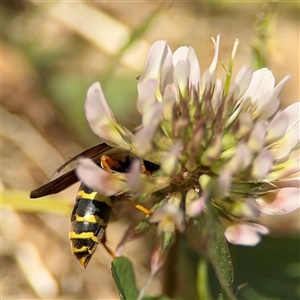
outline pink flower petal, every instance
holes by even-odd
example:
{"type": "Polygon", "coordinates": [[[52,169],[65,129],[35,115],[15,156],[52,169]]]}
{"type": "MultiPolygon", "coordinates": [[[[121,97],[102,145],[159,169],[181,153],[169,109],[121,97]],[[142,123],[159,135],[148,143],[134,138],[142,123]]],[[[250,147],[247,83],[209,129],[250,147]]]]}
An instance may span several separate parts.
{"type": "Polygon", "coordinates": [[[273,157],[271,153],[267,150],[263,150],[265,151],[260,152],[253,162],[252,167],[251,173],[251,177],[256,180],[261,180],[265,179],[267,174],[268,174],[273,163],[273,157]]]}
{"type": "Polygon", "coordinates": [[[146,81],[146,80],[141,83],[139,83],[139,93],[137,103],[137,107],[138,111],[142,114],[147,111],[148,107],[149,107],[157,102],[157,98],[156,96],[158,83],[156,79],[150,79],[146,81]]]}
{"type": "Polygon", "coordinates": [[[286,76],[274,89],[271,89],[264,94],[259,98],[258,97],[257,106],[253,115],[254,115],[255,118],[258,118],[258,120],[264,120],[274,115],[278,109],[280,105],[280,102],[278,97],[280,92],[282,88],[288,80],[289,80],[290,76],[286,76]]]}
{"type": "Polygon", "coordinates": [[[189,62],[186,62],[182,60],[181,60],[175,65],[174,72],[174,82],[175,86],[179,88],[179,95],[180,95],[184,98],[186,98],[188,91],[188,80],[189,76],[190,68],[189,62]]]}
{"type": "Polygon", "coordinates": [[[297,178],[290,178],[276,181],[272,182],[276,187],[281,188],[291,187],[298,188],[300,191],[300,177],[295,177],[297,178]]]}
{"type": "Polygon", "coordinates": [[[266,68],[262,68],[254,72],[252,78],[251,82],[248,88],[243,97],[245,99],[249,97],[253,98],[252,99],[252,103],[256,103],[258,99],[262,99],[262,95],[263,96],[268,92],[272,91],[274,87],[275,81],[275,79],[271,71],[266,68]]]}
{"type": "Polygon", "coordinates": [[[267,126],[265,122],[259,122],[255,124],[253,129],[252,130],[247,144],[248,144],[249,149],[254,153],[257,153],[263,148],[264,144],[265,135],[266,135],[267,126]]]}
{"type": "Polygon", "coordinates": [[[219,51],[220,39],[220,35],[217,35],[217,37],[215,45],[215,50],[213,59],[211,64],[209,68],[210,75],[211,74],[212,74],[216,72],[217,63],[218,61],[219,51]]]}
{"type": "Polygon", "coordinates": [[[266,137],[265,139],[265,143],[268,144],[272,143],[283,137],[285,133],[287,130],[289,122],[287,115],[282,112],[280,112],[276,114],[276,115],[272,120],[268,126],[267,131],[266,137]]]}
{"type": "Polygon", "coordinates": [[[187,76],[186,80],[187,78],[190,84],[189,88],[192,86],[197,88],[199,87],[200,77],[200,69],[198,60],[195,52],[193,48],[191,47],[180,47],[174,52],[173,57],[173,63],[176,70],[177,63],[178,64],[182,60],[185,64],[185,72],[187,76]]]}
{"type": "MultiPolygon", "coordinates": [[[[157,41],[150,48],[143,72],[140,77],[138,83],[138,91],[140,95],[144,86],[144,82],[152,79],[156,79],[158,84],[157,89],[157,96],[159,101],[161,101],[161,94],[166,86],[171,83],[172,83],[173,79],[173,73],[172,54],[169,47],[165,41],[157,41]]],[[[143,113],[144,111],[140,112],[143,113]]]]}
{"type": "Polygon", "coordinates": [[[96,82],[89,89],[87,93],[87,97],[85,103],[85,107],[86,117],[93,132],[100,137],[103,141],[111,146],[116,147],[121,147],[125,149],[130,149],[131,147],[130,142],[133,138],[133,134],[128,130],[124,127],[117,123],[112,112],[107,104],[107,103],[101,88],[100,83],[96,82]]]}
{"type": "Polygon", "coordinates": [[[260,198],[257,198],[256,200],[260,207],[260,211],[263,213],[272,215],[275,214],[285,214],[293,211],[300,207],[300,203],[299,192],[300,192],[299,188],[289,187],[291,188],[283,188],[276,191],[273,191],[260,198]]]}
{"type": "Polygon", "coordinates": [[[217,187],[216,191],[213,191],[213,195],[218,199],[222,199],[229,194],[228,193],[231,186],[232,174],[230,171],[225,168],[221,173],[218,178],[217,181],[217,187]]]}
{"type": "Polygon", "coordinates": [[[278,180],[284,178],[286,178],[300,171],[300,157],[294,157],[296,158],[289,159],[285,161],[282,163],[274,165],[269,173],[266,178],[267,181],[271,181],[278,180]]]}
{"type": "Polygon", "coordinates": [[[291,130],[293,127],[298,126],[298,130],[299,129],[300,115],[300,102],[295,102],[287,107],[287,108],[283,110],[283,112],[287,117],[289,121],[287,131],[291,130]]]}
{"type": "Polygon", "coordinates": [[[169,152],[164,155],[164,156],[161,163],[161,168],[164,172],[165,175],[170,176],[175,175],[173,174],[178,174],[179,168],[180,168],[180,164],[178,163],[178,159],[180,151],[182,147],[181,143],[180,142],[176,142],[171,148],[169,152]]]}
{"type": "Polygon", "coordinates": [[[285,135],[280,139],[275,142],[270,146],[274,156],[278,160],[286,157],[295,147],[299,143],[300,139],[300,131],[299,127],[300,117],[300,101],[291,105],[284,110],[283,113],[288,119],[288,126],[285,135]]]}
{"type": "Polygon", "coordinates": [[[215,88],[212,101],[212,105],[214,110],[216,110],[219,106],[221,102],[222,98],[223,92],[222,80],[218,79],[217,78],[215,88]]]}
{"type": "Polygon", "coordinates": [[[270,145],[269,146],[271,151],[273,155],[276,160],[280,160],[286,158],[299,142],[300,138],[300,134],[299,125],[298,123],[286,131],[285,135],[280,139],[270,145]]]}
{"type": "Polygon", "coordinates": [[[254,116],[252,117],[258,120],[265,120],[271,117],[275,114],[278,109],[280,105],[280,100],[277,98],[271,101],[269,100],[270,98],[271,92],[267,92],[258,102],[258,104],[255,110],[252,115],[254,116]]]}
{"type": "Polygon", "coordinates": [[[241,142],[239,144],[235,154],[234,155],[230,160],[224,167],[226,169],[232,173],[233,174],[239,173],[240,172],[250,165],[252,155],[249,149],[245,143],[241,142]]]}
{"type": "Polygon", "coordinates": [[[288,75],[284,77],[277,85],[273,90],[269,100],[267,101],[270,103],[271,103],[277,99],[283,87],[286,83],[291,77],[291,75],[288,75]]]}
{"type": "Polygon", "coordinates": [[[220,35],[218,35],[217,38],[215,45],[215,50],[213,59],[209,69],[205,70],[201,79],[202,79],[200,89],[200,93],[204,93],[206,89],[211,90],[212,86],[214,86],[216,81],[216,69],[218,60],[219,50],[220,39],[220,35]]]}
{"type": "Polygon", "coordinates": [[[136,159],[131,163],[128,175],[128,184],[129,188],[132,193],[139,193],[143,192],[145,184],[141,174],[141,161],[138,159],[136,159]]]}
{"type": "Polygon", "coordinates": [[[134,143],[135,141],[135,148],[138,149],[138,153],[142,156],[143,156],[151,152],[154,139],[155,135],[158,131],[160,122],[164,107],[163,107],[162,103],[157,103],[148,108],[148,109],[143,115],[143,119],[142,121],[143,127],[136,133],[134,143]]]}
{"type": "Polygon", "coordinates": [[[238,138],[242,138],[249,134],[252,130],[253,124],[252,119],[248,112],[241,112],[238,118],[239,126],[237,136],[238,138]]]}
{"type": "Polygon", "coordinates": [[[160,229],[159,227],[160,232],[173,232],[174,230],[174,225],[175,225],[177,229],[181,232],[185,230],[186,226],[185,221],[185,215],[182,209],[178,207],[172,203],[168,203],[164,204],[160,207],[150,216],[149,221],[149,222],[154,223],[159,222],[160,224],[159,223],[160,229]]]}
{"type": "Polygon", "coordinates": [[[203,193],[203,195],[199,198],[193,201],[187,205],[186,206],[186,214],[191,217],[194,217],[198,215],[202,212],[205,207],[206,202],[208,197],[208,193],[203,193]]]}
{"type": "MultiPolygon", "coordinates": [[[[154,249],[151,255],[151,273],[150,278],[152,278],[151,276],[155,275],[158,270],[163,266],[165,262],[167,257],[166,252],[166,250],[162,249],[162,245],[161,244],[157,244],[154,249]]],[[[148,281],[149,280],[145,281],[148,282],[148,281]]]]}
{"type": "Polygon", "coordinates": [[[110,172],[104,170],[94,163],[91,159],[85,158],[80,158],[78,161],[78,165],[76,169],[76,174],[81,181],[91,189],[96,191],[106,196],[111,196],[119,194],[124,192],[128,189],[126,183],[121,179],[126,180],[125,174],[114,174],[110,172]]]}
{"type": "Polygon", "coordinates": [[[234,83],[240,88],[238,98],[242,97],[245,93],[249,87],[250,83],[252,79],[253,73],[253,69],[247,66],[243,66],[239,71],[235,79],[234,83]]]}
{"type": "Polygon", "coordinates": [[[233,244],[250,246],[254,246],[258,244],[260,242],[261,238],[260,234],[268,234],[269,230],[265,227],[261,225],[257,224],[247,223],[242,223],[238,224],[235,224],[228,227],[225,231],[225,236],[228,241],[229,242],[233,244]]]}

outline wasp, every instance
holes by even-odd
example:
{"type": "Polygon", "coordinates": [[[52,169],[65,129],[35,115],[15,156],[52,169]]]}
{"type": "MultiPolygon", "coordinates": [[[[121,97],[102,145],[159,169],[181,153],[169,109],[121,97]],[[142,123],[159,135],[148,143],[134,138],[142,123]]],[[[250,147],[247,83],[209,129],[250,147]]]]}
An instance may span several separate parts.
{"type": "MultiPolygon", "coordinates": [[[[71,247],[71,250],[83,268],[86,268],[89,262],[96,250],[98,244],[101,243],[111,256],[114,258],[114,253],[106,244],[105,230],[107,226],[114,203],[118,198],[124,200],[136,208],[149,215],[153,212],[129,199],[123,195],[119,196],[105,196],[91,189],[82,182],[78,191],[73,210],[71,214],[71,223],[69,235],[71,247]]],[[[109,172],[118,172],[127,173],[129,164],[132,158],[129,152],[111,147],[104,143],[102,143],[82,152],[69,160],[56,171],[59,172],[68,165],[80,157],[86,157],[90,158],[100,167],[109,172]]],[[[78,180],[74,169],[34,190],[30,194],[30,198],[38,198],[57,193],[76,183],[78,180]]],[[[158,170],[158,166],[151,163],[147,162],[147,169],[153,169],[147,172],[158,170]]]]}

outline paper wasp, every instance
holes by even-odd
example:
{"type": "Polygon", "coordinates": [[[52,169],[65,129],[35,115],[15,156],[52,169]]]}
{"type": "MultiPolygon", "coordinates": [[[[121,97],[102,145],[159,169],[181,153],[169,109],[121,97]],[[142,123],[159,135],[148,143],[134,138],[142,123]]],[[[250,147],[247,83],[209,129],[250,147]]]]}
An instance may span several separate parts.
{"type": "MultiPolygon", "coordinates": [[[[96,250],[98,243],[102,243],[106,250],[114,257],[113,251],[106,245],[105,231],[115,199],[121,198],[117,196],[110,197],[102,195],[92,190],[81,182],[77,195],[75,204],[71,216],[70,239],[72,251],[83,267],[86,268],[92,256],[96,250]]],[[[86,150],[69,160],[56,171],[59,172],[66,166],[80,157],[87,157],[91,159],[102,168],[108,171],[126,173],[128,169],[131,160],[130,153],[123,150],[111,147],[103,143],[86,150]]],[[[75,171],[74,169],[34,190],[30,194],[30,198],[38,198],[60,192],[78,181],[75,171]]],[[[151,214],[151,211],[123,196],[122,199],[147,214],[151,214]]],[[[151,172],[157,170],[158,166],[151,163],[147,162],[147,172],[151,172]]]]}

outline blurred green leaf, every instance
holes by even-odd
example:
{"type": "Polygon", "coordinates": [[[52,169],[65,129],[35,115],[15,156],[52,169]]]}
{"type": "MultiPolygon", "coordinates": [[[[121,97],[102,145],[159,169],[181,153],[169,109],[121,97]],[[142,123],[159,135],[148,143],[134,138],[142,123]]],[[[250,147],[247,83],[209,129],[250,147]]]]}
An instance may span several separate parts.
{"type": "Polygon", "coordinates": [[[261,243],[254,247],[231,246],[232,250],[235,254],[234,258],[235,262],[235,285],[248,284],[238,292],[238,300],[259,299],[264,299],[269,300],[277,299],[300,300],[300,234],[295,237],[285,238],[280,238],[264,237],[261,243]]]}
{"type": "Polygon", "coordinates": [[[65,215],[69,216],[71,213],[72,205],[65,199],[60,196],[52,195],[45,197],[47,198],[42,198],[33,200],[29,198],[30,191],[16,190],[6,190],[1,193],[2,206],[6,207],[23,212],[38,213],[49,213],[65,215]]]}
{"type": "Polygon", "coordinates": [[[136,285],[132,264],[131,265],[130,261],[123,257],[118,257],[112,261],[112,273],[119,295],[121,299],[128,300],[137,299],[138,295],[138,291],[136,285]]]}
{"type": "Polygon", "coordinates": [[[278,5],[277,1],[273,1],[266,4],[264,8],[259,13],[257,16],[257,19],[255,31],[255,36],[252,43],[253,59],[253,65],[254,69],[259,69],[268,66],[272,56],[271,50],[272,48],[272,43],[276,38],[276,32],[277,10],[278,5]]]}
{"type": "Polygon", "coordinates": [[[210,293],[208,278],[208,271],[207,260],[201,257],[200,258],[198,263],[197,278],[197,286],[198,298],[201,299],[212,299],[212,297],[210,293]]]}
{"type": "Polygon", "coordinates": [[[157,8],[149,13],[148,17],[143,19],[141,24],[138,25],[135,30],[132,31],[131,35],[128,40],[124,45],[115,55],[111,57],[106,67],[103,72],[103,74],[101,80],[100,80],[103,86],[105,86],[107,81],[112,77],[117,65],[118,65],[121,58],[128,49],[133,46],[135,42],[145,36],[147,32],[151,27],[154,22],[163,11],[165,7],[165,6],[162,1],[162,4],[157,6],[157,8]]]}
{"type": "Polygon", "coordinates": [[[158,297],[146,296],[142,299],[145,300],[171,300],[171,298],[165,297],[158,297]]]}

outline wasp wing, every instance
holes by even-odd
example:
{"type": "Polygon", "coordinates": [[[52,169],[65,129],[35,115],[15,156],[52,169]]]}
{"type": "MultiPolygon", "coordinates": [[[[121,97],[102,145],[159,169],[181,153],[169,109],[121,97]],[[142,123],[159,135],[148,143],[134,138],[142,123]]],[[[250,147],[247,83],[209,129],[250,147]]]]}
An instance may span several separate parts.
{"type": "MultiPolygon", "coordinates": [[[[52,194],[57,193],[63,190],[77,182],[78,180],[74,169],[57,178],[34,190],[30,194],[30,198],[38,198],[52,194]]],[[[80,157],[88,157],[97,163],[99,163],[102,155],[105,154],[117,153],[124,152],[124,150],[113,148],[104,143],[97,145],[82,152],[69,160],[59,168],[55,171],[58,173],[71,163],[75,161],[80,157]]]]}
{"type": "Polygon", "coordinates": [[[70,159],[55,171],[58,173],[66,167],[66,166],[75,161],[80,157],[88,157],[93,159],[96,163],[100,161],[101,156],[105,153],[108,153],[109,150],[113,148],[104,143],[102,143],[88,149],[84,151],[70,159]]]}
{"type": "Polygon", "coordinates": [[[39,198],[48,195],[57,193],[63,190],[72,185],[78,181],[78,179],[75,173],[75,170],[72,170],[40,187],[30,192],[30,198],[39,198]]]}

